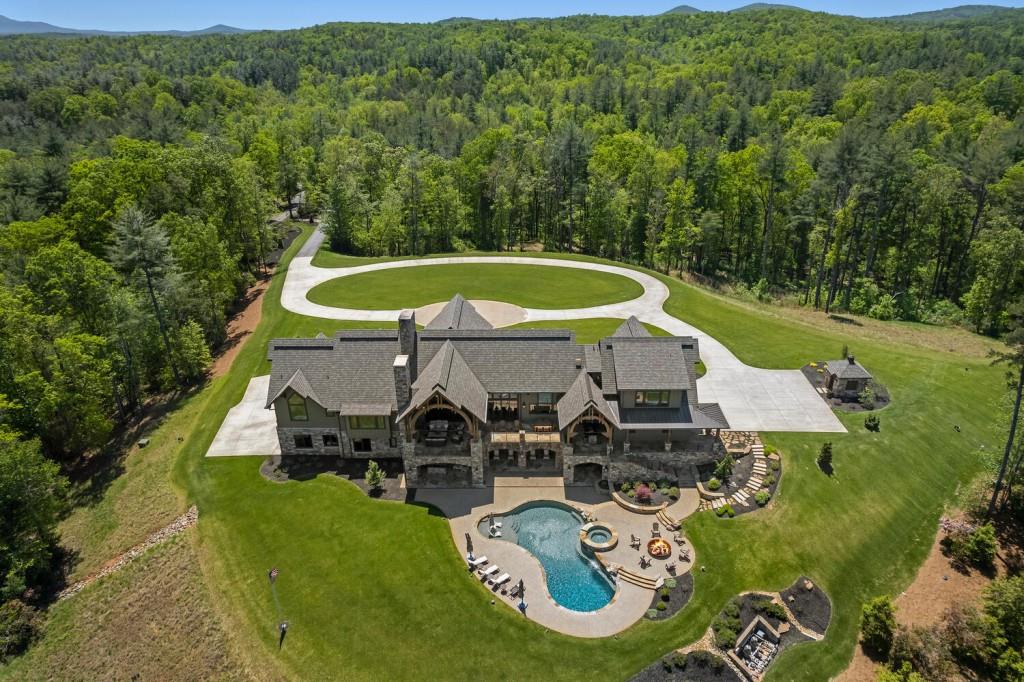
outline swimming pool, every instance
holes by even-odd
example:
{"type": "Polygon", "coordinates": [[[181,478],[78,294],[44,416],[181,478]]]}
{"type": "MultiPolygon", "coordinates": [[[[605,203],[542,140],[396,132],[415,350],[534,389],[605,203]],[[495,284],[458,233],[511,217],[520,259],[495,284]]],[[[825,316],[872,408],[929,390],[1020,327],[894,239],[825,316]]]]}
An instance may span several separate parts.
{"type": "MultiPolygon", "coordinates": [[[[580,531],[584,521],[572,508],[553,502],[530,502],[500,517],[495,515],[494,520],[502,523],[502,540],[513,542],[531,552],[540,562],[545,572],[548,591],[556,602],[567,609],[583,612],[594,611],[606,606],[614,596],[615,588],[610,579],[588,550],[580,547],[580,531]]],[[[487,537],[489,530],[489,519],[483,519],[479,526],[480,532],[487,537]]]]}

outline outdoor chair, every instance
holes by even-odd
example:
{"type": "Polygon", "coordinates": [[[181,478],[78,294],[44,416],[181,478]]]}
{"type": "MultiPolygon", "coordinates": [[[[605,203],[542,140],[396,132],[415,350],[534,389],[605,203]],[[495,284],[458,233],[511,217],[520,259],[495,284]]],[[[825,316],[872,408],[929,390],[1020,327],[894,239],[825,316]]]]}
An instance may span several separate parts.
{"type": "Polygon", "coordinates": [[[652,537],[660,537],[659,523],[657,522],[653,522],[652,525],[652,537]]]}
{"type": "Polygon", "coordinates": [[[681,532],[678,532],[674,534],[674,538],[675,542],[679,545],[684,545],[685,541],[684,537],[681,532]]]}

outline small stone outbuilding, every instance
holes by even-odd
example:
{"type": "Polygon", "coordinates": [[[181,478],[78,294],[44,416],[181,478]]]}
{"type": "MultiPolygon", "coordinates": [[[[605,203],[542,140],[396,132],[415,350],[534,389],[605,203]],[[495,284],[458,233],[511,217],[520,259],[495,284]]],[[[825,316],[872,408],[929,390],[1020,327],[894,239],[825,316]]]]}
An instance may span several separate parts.
{"type": "Polygon", "coordinates": [[[826,387],[829,397],[841,399],[845,401],[857,400],[874,377],[851,355],[847,358],[826,362],[826,387]]]}

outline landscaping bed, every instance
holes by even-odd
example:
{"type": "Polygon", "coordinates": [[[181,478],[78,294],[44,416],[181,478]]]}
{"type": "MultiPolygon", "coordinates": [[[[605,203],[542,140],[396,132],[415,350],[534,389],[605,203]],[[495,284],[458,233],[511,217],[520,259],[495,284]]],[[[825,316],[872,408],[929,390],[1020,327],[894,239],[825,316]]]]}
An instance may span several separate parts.
{"type": "Polygon", "coordinates": [[[781,598],[802,626],[823,635],[826,631],[831,619],[832,607],[828,596],[814,583],[802,575],[793,585],[780,593],[781,598]],[[805,589],[809,582],[811,589],[805,589]]]}
{"type": "Polygon", "coordinates": [[[679,499],[680,494],[678,484],[674,482],[664,479],[657,481],[635,481],[617,482],[612,489],[619,494],[631,504],[644,507],[652,507],[654,512],[659,508],[670,505],[679,499]]]}
{"type": "Polygon", "coordinates": [[[683,654],[670,654],[656,661],[642,670],[630,679],[630,682],[746,682],[720,656],[701,650],[683,654]]]}
{"type": "MultiPolygon", "coordinates": [[[[729,497],[739,490],[743,489],[753,474],[753,468],[755,456],[751,454],[734,460],[732,475],[715,490],[711,490],[708,484],[715,477],[716,463],[709,463],[697,466],[698,479],[706,489],[723,494],[724,497],[729,497]]],[[[769,466],[768,476],[771,476],[769,485],[760,489],[768,492],[769,500],[775,496],[781,477],[781,459],[772,459],[768,452],[775,450],[769,446],[765,446],[765,451],[769,466]]],[[[719,514],[717,509],[715,514],[721,517],[741,515],[755,511],[766,505],[758,505],[753,495],[749,495],[746,504],[730,503],[733,514],[729,515],[725,512],[719,514]]]]}
{"type": "MultiPolygon", "coordinates": [[[[723,651],[736,647],[736,638],[758,615],[778,631],[783,623],[788,623],[788,619],[779,605],[769,603],[774,595],[767,593],[749,593],[733,598],[712,623],[716,645],[723,651]]],[[[780,632],[780,651],[789,645],[811,639],[790,625],[786,632],[780,632]]]]}
{"type": "Polygon", "coordinates": [[[280,458],[280,463],[275,465],[274,458],[266,458],[259,469],[263,477],[274,482],[301,481],[313,479],[322,474],[331,474],[350,481],[370,497],[405,502],[410,497],[409,490],[401,487],[402,464],[400,460],[382,459],[378,463],[387,475],[380,487],[372,489],[365,481],[365,474],[369,460],[318,456],[288,456],[280,458]]]}
{"type": "Polygon", "coordinates": [[[691,572],[686,573],[675,577],[667,578],[664,587],[660,588],[654,592],[647,614],[647,618],[653,620],[664,620],[672,616],[684,607],[689,601],[693,594],[693,578],[691,572]],[[666,605],[659,609],[659,604],[666,605]]]}

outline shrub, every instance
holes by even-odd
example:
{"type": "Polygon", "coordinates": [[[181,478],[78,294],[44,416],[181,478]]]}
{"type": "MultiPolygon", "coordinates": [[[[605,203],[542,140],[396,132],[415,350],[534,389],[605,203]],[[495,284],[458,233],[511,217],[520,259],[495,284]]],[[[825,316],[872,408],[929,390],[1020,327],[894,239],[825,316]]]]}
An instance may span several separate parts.
{"type": "Polygon", "coordinates": [[[32,607],[19,600],[11,600],[0,606],[0,663],[23,652],[31,642],[35,635],[38,618],[38,612],[32,607]]]}
{"type": "Polygon", "coordinates": [[[664,586],[669,589],[677,588],[678,584],[675,578],[667,578],[664,582],[664,586]]]}
{"type": "Polygon", "coordinates": [[[994,565],[997,549],[996,537],[994,527],[990,524],[977,526],[964,522],[953,521],[943,518],[942,526],[947,535],[939,542],[954,560],[964,565],[969,565],[981,568],[990,568],[994,565]]]}
{"type": "Polygon", "coordinates": [[[624,494],[629,492],[632,488],[632,487],[631,483],[627,482],[625,482],[621,484],[620,488],[620,492],[624,493],[624,494]]]}
{"type": "Polygon", "coordinates": [[[769,488],[776,483],[776,477],[772,474],[769,473],[763,477],[762,482],[762,486],[765,488],[769,488]]]}
{"type": "Polygon", "coordinates": [[[677,486],[673,486],[668,489],[667,495],[672,499],[678,499],[680,495],[680,490],[677,486]]]}
{"type": "Polygon", "coordinates": [[[778,451],[776,447],[772,445],[764,445],[764,451],[766,455],[778,454],[778,451]]]}
{"type": "Polygon", "coordinates": [[[863,605],[860,624],[861,638],[866,648],[878,654],[887,655],[892,645],[893,637],[896,629],[895,610],[891,599],[887,596],[877,596],[863,605]]]}
{"type": "Polygon", "coordinates": [[[717,464],[713,474],[715,478],[724,480],[729,478],[733,472],[734,461],[731,455],[726,454],[717,464]]]}
{"type": "Polygon", "coordinates": [[[880,432],[880,422],[879,418],[875,415],[869,415],[865,420],[864,425],[867,430],[873,432],[880,432]]]}
{"type": "Polygon", "coordinates": [[[781,468],[781,461],[774,459],[769,459],[769,466],[770,470],[775,471],[779,471],[781,468]]]}
{"type": "Polygon", "coordinates": [[[658,489],[664,489],[669,487],[670,483],[668,479],[663,479],[658,480],[656,485],[658,489]]]}
{"type": "Polygon", "coordinates": [[[713,478],[708,481],[707,487],[709,491],[717,491],[721,486],[721,481],[717,478],[713,478]]]}
{"type": "Polygon", "coordinates": [[[369,460],[364,478],[367,485],[372,489],[377,489],[381,487],[386,477],[385,471],[373,460],[369,460]]]}
{"type": "Polygon", "coordinates": [[[661,661],[663,668],[666,672],[671,672],[674,668],[672,661],[668,658],[662,658],[661,661]]]}
{"type": "Polygon", "coordinates": [[[788,621],[788,615],[784,607],[780,604],[768,599],[755,601],[752,605],[754,611],[776,619],[782,621],[788,621]]]}
{"type": "Polygon", "coordinates": [[[644,503],[650,502],[652,495],[652,491],[646,484],[642,484],[637,487],[635,496],[638,501],[644,503]]]}
{"type": "Polygon", "coordinates": [[[659,594],[660,598],[664,601],[669,601],[671,594],[670,589],[666,586],[659,589],[659,594]]]}
{"type": "Polygon", "coordinates": [[[656,618],[658,614],[658,610],[651,608],[653,609],[648,609],[646,613],[647,617],[652,619],[656,618]]]}
{"type": "Polygon", "coordinates": [[[771,494],[766,490],[761,490],[756,493],[754,497],[756,502],[760,506],[765,506],[771,498],[771,494]]]}
{"type": "Polygon", "coordinates": [[[873,409],[877,398],[875,391],[872,385],[869,383],[865,388],[858,396],[858,401],[863,408],[867,409],[873,409]]]}
{"type": "Polygon", "coordinates": [[[680,670],[685,670],[687,663],[687,655],[677,652],[670,657],[674,667],[680,670]]]}
{"type": "Polygon", "coordinates": [[[732,504],[726,504],[721,508],[725,510],[725,514],[732,519],[735,515],[735,512],[731,505],[732,504]]]}
{"type": "Polygon", "coordinates": [[[832,446],[831,442],[826,441],[822,446],[816,460],[819,468],[821,470],[828,475],[831,475],[833,470],[832,462],[833,458],[832,446]]]}
{"type": "Polygon", "coordinates": [[[636,497],[636,491],[632,489],[627,492],[628,497],[632,499],[636,497]]]}
{"type": "Polygon", "coordinates": [[[659,601],[656,605],[656,610],[660,612],[667,610],[667,603],[664,601],[659,601]]]}

